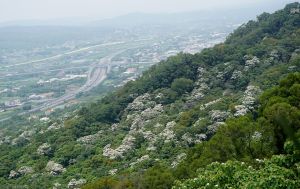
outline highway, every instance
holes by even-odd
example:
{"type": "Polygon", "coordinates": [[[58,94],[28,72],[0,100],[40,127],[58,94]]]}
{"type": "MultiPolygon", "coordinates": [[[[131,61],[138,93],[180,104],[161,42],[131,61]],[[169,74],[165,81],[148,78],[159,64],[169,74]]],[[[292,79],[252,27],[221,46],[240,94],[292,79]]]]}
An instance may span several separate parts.
{"type": "MultiPolygon", "coordinates": [[[[44,111],[48,109],[53,108],[59,105],[66,103],[66,102],[75,98],[77,94],[84,92],[86,92],[99,85],[107,76],[110,70],[111,59],[116,55],[124,51],[119,51],[103,58],[97,63],[91,66],[88,72],[87,80],[86,80],[85,84],[78,89],[74,91],[68,93],[62,96],[55,99],[50,100],[41,105],[30,110],[25,112],[20,113],[17,115],[24,115],[28,113],[31,113],[39,111],[44,111]]],[[[6,117],[8,118],[1,119],[0,122],[2,122],[11,119],[11,117],[6,117]]]]}
{"type": "Polygon", "coordinates": [[[62,96],[52,100],[48,101],[48,102],[41,105],[32,109],[27,112],[22,113],[19,115],[23,115],[27,113],[32,113],[38,111],[44,111],[51,108],[55,107],[75,98],[77,94],[81,93],[86,92],[99,85],[107,76],[110,70],[111,59],[118,54],[124,51],[125,50],[123,50],[112,54],[103,58],[97,63],[91,66],[88,72],[87,77],[85,84],[78,89],[74,91],[68,93],[62,96]]]}
{"type": "Polygon", "coordinates": [[[3,66],[0,67],[1,68],[7,68],[11,67],[24,65],[36,63],[40,62],[44,62],[47,63],[44,61],[50,60],[57,59],[67,55],[75,54],[76,53],[89,50],[95,48],[99,47],[103,47],[122,44],[126,43],[124,42],[110,42],[112,43],[107,43],[101,44],[85,47],[75,50],[63,53],[53,56],[48,57],[46,58],[35,60],[25,62],[14,64],[3,66]]]}
{"type": "MultiPolygon", "coordinates": [[[[21,112],[17,115],[27,115],[25,114],[41,111],[45,111],[65,103],[71,100],[76,98],[76,95],[89,91],[98,85],[105,80],[111,69],[111,65],[117,65],[120,63],[112,63],[112,58],[121,53],[125,51],[131,49],[129,48],[120,50],[100,59],[99,62],[93,64],[89,66],[88,65],[89,69],[87,75],[87,79],[84,85],[74,91],[68,92],[62,96],[57,98],[46,101],[42,104],[28,111],[21,112]]],[[[97,47],[102,46],[107,46],[121,44],[125,42],[116,42],[112,43],[108,43],[97,45],[87,47],[72,51],[49,57],[37,60],[30,61],[1,67],[0,68],[7,67],[17,66],[36,63],[40,62],[42,63],[48,60],[60,58],[63,56],[71,54],[76,53],[97,47]]],[[[6,117],[8,118],[0,119],[0,123],[1,122],[11,119],[11,117],[6,117]]],[[[138,46],[133,47],[137,48],[138,46]]],[[[68,69],[70,68],[65,68],[68,69]]]]}

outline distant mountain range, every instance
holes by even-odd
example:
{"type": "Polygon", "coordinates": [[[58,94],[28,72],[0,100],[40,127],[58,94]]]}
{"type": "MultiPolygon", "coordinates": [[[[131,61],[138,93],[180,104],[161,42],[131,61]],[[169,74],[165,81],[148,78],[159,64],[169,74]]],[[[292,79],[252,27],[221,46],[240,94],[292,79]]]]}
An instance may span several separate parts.
{"type": "Polygon", "coordinates": [[[254,19],[259,13],[264,12],[272,12],[278,9],[284,5],[284,2],[274,1],[271,5],[268,3],[260,3],[259,6],[254,6],[242,8],[241,9],[223,10],[197,11],[189,12],[167,13],[132,13],[111,18],[102,19],[88,18],[81,18],[77,17],[71,18],[61,18],[45,20],[20,20],[14,21],[0,22],[0,27],[17,26],[83,26],[106,27],[127,27],[140,25],[147,24],[167,24],[186,23],[190,22],[210,20],[214,19],[217,21],[222,21],[222,19],[227,19],[234,20],[240,22],[246,22],[247,20],[254,19]]]}

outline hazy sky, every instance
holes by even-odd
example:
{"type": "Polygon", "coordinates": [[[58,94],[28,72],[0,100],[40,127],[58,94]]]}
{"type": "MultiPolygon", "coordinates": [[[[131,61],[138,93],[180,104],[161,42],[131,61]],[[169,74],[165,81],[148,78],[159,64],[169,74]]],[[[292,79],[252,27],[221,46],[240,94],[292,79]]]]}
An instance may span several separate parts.
{"type": "Polygon", "coordinates": [[[94,19],[99,19],[116,16],[133,12],[177,12],[197,10],[210,9],[214,8],[218,9],[223,8],[237,8],[257,5],[261,3],[270,3],[270,6],[281,4],[283,5],[289,2],[294,2],[298,0],[0,0],[0,22],[19,20],[41,20],[61,18],[73,18],[71,17],[94,19]]]}

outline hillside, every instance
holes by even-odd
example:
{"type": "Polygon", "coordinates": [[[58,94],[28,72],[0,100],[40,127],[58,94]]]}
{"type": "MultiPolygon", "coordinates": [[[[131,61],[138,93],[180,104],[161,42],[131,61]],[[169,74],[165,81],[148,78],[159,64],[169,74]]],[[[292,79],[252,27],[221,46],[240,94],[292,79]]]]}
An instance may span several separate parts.
{"type": "Polygon", "coordinates": [[[250,21],[240,27],[223,43],[193,55],[181,53],[152,67],[139,78],[100,100],[78,110],[61,120],[55,118],[44,125],[22,131],[11,140],[1,136],[0,155],[0,185],[8,188],[14,186],[22,188],[77,188],[87,183],[83,188],[172,188],[209,188],[217,185],[223,188],[266,188],[273,178],[278,184],[271,188],[297,188],[299,184],[299,164],[298,149],[300,117],[299,83],[300,59],[300,3],[293,3],[272,14],[264,13],[257,17],[257,21],[250,21]],[[260,175],[251,182],[238,184],[237,180],[252,178],[255,174],[260,175]],[[268,173],[275,176],[268,178],[262,177],[268,173]],[[233,177],[227,172],[237,172],[233,177]],[[266,163],[257,165],[262,159],[266,163]],[[263,185],[252,185],[257,182],[263,185]],[[250,169],[250,164],[255,169],[250,169]],[[183,179],[196,178],[191,180],[183,179]]]}

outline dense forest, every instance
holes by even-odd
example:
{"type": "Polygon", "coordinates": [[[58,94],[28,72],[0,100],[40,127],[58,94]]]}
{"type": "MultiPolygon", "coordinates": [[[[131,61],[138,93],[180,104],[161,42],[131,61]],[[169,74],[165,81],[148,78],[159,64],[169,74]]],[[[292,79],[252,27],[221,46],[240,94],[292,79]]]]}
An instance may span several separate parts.
{"type": "Polygon", "coordinates": [[[16,186],[27,188],[52,188],[114,189],[123,188],[154,189],[217,188],[299,188],[300,184],[300,57],[300,3],[293,3],[272,14],[266,13],[259,15],[257,19],[241,26],[229,36],[225,42],[204,50],[194,55],[181,53],[155,65],[148,70],[138,79],[129,83],[100,100],[78,110],[72,115],[62,120],[53,118],[49,123],[20,132],[11,143],[3,142],[0,146],[0,185],[10,188],[16,186]]]}

